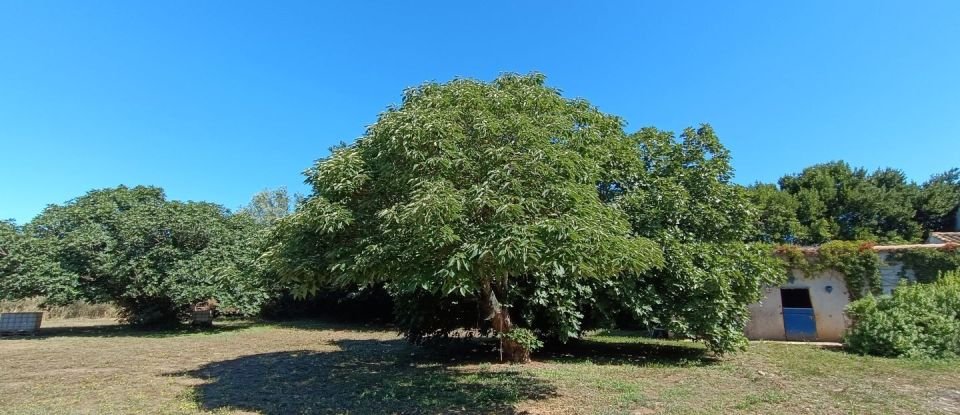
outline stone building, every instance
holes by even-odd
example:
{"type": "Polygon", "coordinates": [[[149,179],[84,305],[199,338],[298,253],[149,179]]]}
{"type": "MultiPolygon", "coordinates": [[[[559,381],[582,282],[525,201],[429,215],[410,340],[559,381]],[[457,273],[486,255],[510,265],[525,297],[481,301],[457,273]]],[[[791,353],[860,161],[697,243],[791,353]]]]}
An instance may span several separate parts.
{"type": "MultiPolygon", "coordinates": [[[[844,275],[834,270],[827,270],[810,275],[801,270],[793,269],[787,282],[777,287],[765,288],[763,300],[750,306],[751,317],[746,327],[746,334],[749,339],[762,340],[828,341],[833,342],[840,341],[850,322],[845,313],[845,308],[851,301],[844,275]]],[[[903,266],[892,258],[893,253],[900,250],[915,249],[935,249],[945,246],[941,244],[880,246],[874,247],[883,263],[880,269],[883,293],[888,294],[900,283],[901,279],[914,280],[913,272],[908,269],[902,273],[903,266]]],[[[809,255],[817,255],[817,247],[801,248],[809,255]]]]}

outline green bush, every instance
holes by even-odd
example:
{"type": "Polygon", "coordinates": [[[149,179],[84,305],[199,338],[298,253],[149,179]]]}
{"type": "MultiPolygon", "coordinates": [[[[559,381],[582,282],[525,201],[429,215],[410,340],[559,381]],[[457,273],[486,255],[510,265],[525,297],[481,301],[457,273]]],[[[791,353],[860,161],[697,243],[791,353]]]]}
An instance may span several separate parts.
{"type": "Polygon", "coordinates": [[[952,358],[960,356],[960,270],[944,273],[935,283],[902,285],[890,296],[875,297],[869,296],[848,305],[848,313],[854,322],[844,338],[846,348],[856,353],[895,357],[952,358]]]}

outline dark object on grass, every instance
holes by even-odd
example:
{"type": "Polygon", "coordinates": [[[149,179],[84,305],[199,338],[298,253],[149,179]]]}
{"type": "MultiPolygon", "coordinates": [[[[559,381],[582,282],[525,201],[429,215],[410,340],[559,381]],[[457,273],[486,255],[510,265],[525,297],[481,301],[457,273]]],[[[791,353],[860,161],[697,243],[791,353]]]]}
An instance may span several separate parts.
{"type": "Polygon", "coordinates": [[[34,334],[39,330],[42,320],[43,312],[13,312],[11,313],[0,313],[0,334],[34,334]]]}

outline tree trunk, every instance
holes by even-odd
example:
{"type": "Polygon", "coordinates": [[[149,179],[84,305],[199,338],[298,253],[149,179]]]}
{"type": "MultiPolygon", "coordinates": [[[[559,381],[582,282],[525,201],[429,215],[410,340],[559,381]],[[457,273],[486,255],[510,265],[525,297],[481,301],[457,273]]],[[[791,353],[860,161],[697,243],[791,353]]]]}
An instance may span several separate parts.
{"type": "MultiPolygon", "coordinates": [[[[497,292],[489,281],[485,281],[482,286],[481,293],[481,305],[482,319],[490,321],[493,329],[499,334],[505,334],[513,330],[513,325],[510,318],[509,312],[505,306],[500,303],[497,297],[497,292]]],[[[505,336],[500,336],[501,340],[501,348],[502,358],[513,363],[525,363],[530,361],[530,350],[525,347],[521,344],[505,336]]]]}

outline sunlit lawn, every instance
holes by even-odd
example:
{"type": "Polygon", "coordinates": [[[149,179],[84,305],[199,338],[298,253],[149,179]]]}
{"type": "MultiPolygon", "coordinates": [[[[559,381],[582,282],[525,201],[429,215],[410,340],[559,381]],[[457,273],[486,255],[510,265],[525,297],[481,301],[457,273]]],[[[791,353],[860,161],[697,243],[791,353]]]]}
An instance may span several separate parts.
{"type": "Polygon", "coordinates": [[[468,413],[637,414],[660,413],[960,413],[960,361],[932,362],[871,358],[803,345],[755,343],[745,352],[720,358],[707,355],[702,348],[692,343],[648,340],[626,333],[597,335],[584,342],[539,353],[532,364],[522,366],[491,364],[497,355],[482,344],[469,344],[434,352],[406,344],[388,328],[338,325],[318,322],[272,323],[224,323],[208,333],[188,329],[144,333],[98,320],[62,320],[73,327],[48,327],[36,338],[0,338],[0,412],[5,413],[292,413],[468,413]]]}

